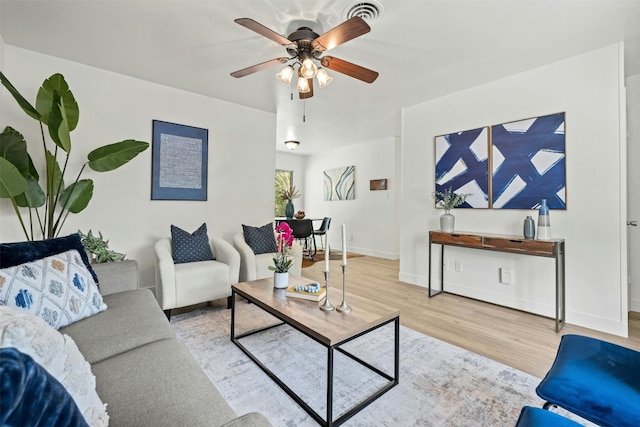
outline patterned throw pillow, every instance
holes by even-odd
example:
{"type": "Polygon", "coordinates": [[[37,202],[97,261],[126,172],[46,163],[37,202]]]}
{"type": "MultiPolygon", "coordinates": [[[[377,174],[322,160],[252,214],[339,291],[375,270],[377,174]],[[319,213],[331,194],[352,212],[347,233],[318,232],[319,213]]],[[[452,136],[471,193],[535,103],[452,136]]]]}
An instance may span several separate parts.
{"type": "Polygon", "coordinates": [[[256,255],[266,253],[272,253],[277,251],[273,225],[273,223],[269,223],[261,227],[253,227],[242,224],[245,241],[256,255]]]}
{"type": "Polygon", "coordinates": [[[0,348],[0,392],[3,404],[0,410],[0,425],[6,426],[29,425],[64,426],[88,426],[74,401],[70,395],[60,383],[30,357],[14,348],[0,348]]]}
{"type": "Polygon", "coordinates": [[[91,274],[96,283],[98,283],[98,278],[91,265],[78,233],[75,233],[67,236],[37,241],[31,241],[7,243],[0,243],[0,268],[5,268],[15,266],[74,249],[78,250],[87,269],[91,274]]]}
{"type": "Polygon", "coordinates": [[[208,236],[206,223],[203,223],[197,230],[192,233],[183,230],[171,224],[172,252],[172,256],[175,264],[211,260],[215,259],[211,249],[208,236]]]}
{"type": "Polygon", "coordinates": [[[66,391],[70,394],[87,423],[93,427],[104,427],[108,425],[109,417],[106,411],[106,405],[101,400],[96,391],[96,379],[91,370],[91,366],[84,358],[73,339],[69,336],[57,331],[40,318],[12,307],[0,306],[0,348],[14,348],[30,357],[53,377],[63,385],[66,391]]]}
{"type": "Polygon", "coordinates": [[[104,311],[107,307],[90,273],[86,268],[78,251],[74,249],[34,261],[6,268],[0,270],[0,304],[20,309],[42,318],[53,327],[57,329],[98,313],[104,311]]]}

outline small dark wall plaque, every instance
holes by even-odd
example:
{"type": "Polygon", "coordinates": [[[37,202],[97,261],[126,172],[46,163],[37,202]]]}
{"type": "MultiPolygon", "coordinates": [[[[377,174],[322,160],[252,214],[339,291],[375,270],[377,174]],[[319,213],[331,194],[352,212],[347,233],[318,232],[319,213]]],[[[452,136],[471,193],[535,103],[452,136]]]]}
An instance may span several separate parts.
{"type": "Polygon", "coordinates": [[[373,180],[370,180],[370,191],[385,190],[387,190],[387,179],[377,179],[373,180]]]}

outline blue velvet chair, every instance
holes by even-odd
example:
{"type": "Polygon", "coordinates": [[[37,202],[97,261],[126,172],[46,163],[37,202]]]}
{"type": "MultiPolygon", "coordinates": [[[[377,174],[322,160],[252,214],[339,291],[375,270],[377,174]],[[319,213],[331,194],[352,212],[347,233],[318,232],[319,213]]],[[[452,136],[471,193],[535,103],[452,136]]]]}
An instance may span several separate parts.
{"type": "Polygon", "coordinates": [[[540,408],[525,406],[522,410],[515,427],[578,427],[582,425],[553,412],[540,408]]]}
{"type": "Polygon", "coordinates": [[[537,394],[547,402],[543,407],[558,406],[601,426],[611,427],[640,426],[640,352],[597,339],[578,335],[563,335],[555,361],[545,377],[536,389],[537,394]]]}

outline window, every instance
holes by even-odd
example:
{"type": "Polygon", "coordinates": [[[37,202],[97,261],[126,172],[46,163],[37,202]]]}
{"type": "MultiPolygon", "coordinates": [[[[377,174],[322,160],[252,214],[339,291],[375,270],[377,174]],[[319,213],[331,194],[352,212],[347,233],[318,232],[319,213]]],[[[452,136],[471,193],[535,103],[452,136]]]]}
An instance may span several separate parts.
{"type": "Polygon", "coordinates": [[[285,207],[287,202],[286,200],[282,200],[280,196],[284,190],[288,189],[292,185],[293,177],[293,171],[280,170],[276,170],[275,177],[275,189],[274,198],[275,204],[274,215],[277,217],[281,217],[285,216],[285,207]]]}

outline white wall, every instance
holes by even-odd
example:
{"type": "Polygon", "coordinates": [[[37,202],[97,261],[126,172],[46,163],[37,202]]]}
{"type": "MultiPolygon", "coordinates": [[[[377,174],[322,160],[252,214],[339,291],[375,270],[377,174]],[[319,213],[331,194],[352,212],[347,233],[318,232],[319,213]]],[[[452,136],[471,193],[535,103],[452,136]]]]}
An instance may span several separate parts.
{"type": "MultiPolygon", "coordinates": [[[[627,335],[626,258],[622,219],[626,198],[621,192],[626,178],[619,173],[623,153],[619,125],[624,116],[620,104],[622,85],[620,74],[623,64],[618,44],[599,50],[405,109],[403,115],[403,187],[400,279],[415,284],[426,285],[428,270],[428,229],[438,229],[441,210],[436,210],[430,195],[434,188],[434,136],[558,112],[566,112],[567,193],[567,211],[551,211],[552,235],[566,239],[566,296],[567,322],[622,335],[627,335]]],[[[445,274],[445,285],[450,291],[553,317],[555,308],[553,262],[549,259],[448,247],[445,256],[462,262],[463,272],[457,272],[452,269],[445,274]],[[499,283],[497,270],[501,267],[512,268],[516,283],[507,286],[499,283]]],[[[533,211],[517,210],[458,210],[454,211],[457,230],[521,235],[524,217],[533,211]]],[[[437,280],[437,268],[432,276],[437,280]]]]}
{"type": "MultiPolygon", "coordinates": [[[[628,151],[628,175],[629,215],[628,220],[640,221],[640,170],[638,166],[640,162],[640,74],[626,78],[627,94],[628,151]]],[[[640,311],[640,227],[628,227],[629,239],[629,262],[631,281],[629,307],[631,311],[640,311]]]]}
{"type": "Polygon", "coordinates": [[[317,218],[327,216],[332,218],[328,241],[332,248],[342,249],[341,234],[341,224],[345,224],[347,232],[347,251],[390,259],[397,259],[399,255],[397,235],[396,207],[398,183],[395,175],[396,141],[391,139],[374,141],[350,146],[324,153],[308,156],[306,164],[304,204],[308,215],[317,218]],[[324,201],[323,170],[355,165],[355,183],[356,187],[354,200],[324,201]],[[369,191],[369,180],[388,178],[388,191],[369,191]]]}
{"type": "MultiPolygon", "coordinates": [[[[192,232],[203,222],[207,223],[209,231],[230,241],[233,234],[241,230],[241,223],[265,223],[273,219],[273,196],[275,119],[274,115],[48,56],[6,45],[3,72],[23,95],[34,104],[38,88],[44,79],[57,71],[64,75],[80,107],[79,127],[72,133],[71,176],[77,173],[88,152],[99,146],[130,138],[151,142],[153,119],[209,129],[208,201],[150,201],[151,148],[118,170],[102,174],[87,170],[83,177],[93,179],[95,184],[93,199],[86,210],[68,220],[63,229],[63,234],[69,234],[79,229],[101,231],[111,241],[109,246],[139,261],[142,285],[154,286],[154,244],[160,237],[170,236],[170,223],[192,232]]],[[[31,152],[41,156],[39,128],[37,122],[27,117],[6,90],[3,96],[3,113],[0,126],[13,126],[24,134],[31,152]]],[[[25,240],[8,200],[2,199],[0,203],[0,242],[25,240]]]]}
{"type": "Polygon", "coordinates": [[[276,169],[281,170],[293,171],[293,185],[298,189],[302,196],[293,200],[294,207],[295,211],[301,210],[305,211],[305,199],[306,195],[305,186],[305,172],[306,156],[291,154],[286,152],[276,151],[276,169]]]}

